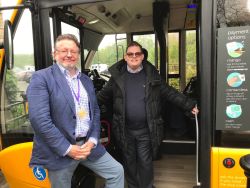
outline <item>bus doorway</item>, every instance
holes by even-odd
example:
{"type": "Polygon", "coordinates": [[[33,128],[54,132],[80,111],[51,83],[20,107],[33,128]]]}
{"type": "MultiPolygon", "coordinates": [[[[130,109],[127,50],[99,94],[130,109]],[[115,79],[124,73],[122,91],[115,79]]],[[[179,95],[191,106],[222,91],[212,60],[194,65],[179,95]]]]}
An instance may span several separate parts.
{"type": "Polygon", "coordinates": [[[200,116],[202,125],[200,137],[201,148],[200,167],[200,180],[202,183],[202,187],[246,187],[246,181],[243,170],[239,167],[239,158],[249,152],[249,143],[248,139],[249,135],[248,121],[244,121],[249,107],[243,109],[248,101],[248,94],[246,91],[245,79],[238,79],[240,85],[234,85],[231,79],[235,72],[239,75],[247,75],[248,69],[245,65],[247,56],[242,52],[243,47],[242,43],[244,43],[244,52],[247,48],[248,38],[248,29],[249,21],[247,16],[249,13],[248,7],[249,1],[225,1],[215,0],[213,1],[202,1],[201,14],[201,63],[200,71],[201,85],[201,106],[202,110],[200,116]],[[234,52],[232,44],[238,44],[241,46],[236,56],[232,55],[234,52]],[[234,109],[232,113],[238,115],[232,116],[231,107],[239,107],[234,109]]]}
{"type": "Polygon", "coordinates": [[[249,15],[249,1],[239,2],[235,8],[236,2],[228,1],[223,1],[218,0],[213,2],[216,4],[215,10],[214,29],[215,39],[214,37],[215,55],[213,61],[215,62],[214,67],[215,72],[213,74],[215,78],[214,82],[216,86],[214,100],[215,98],[214,115],[211,155],[211,187],[218,187],[222,188],[231,186],[236,187],[246,187],[246,178],[243,171],[240,166],[239,161],[242,156],[249,153],[249,129],[250,131],[248,114],[249,106],[249,97],[247,79],[246,79],[249,73],[248,62],[249,59],[248,54],[250,38],[249,33],[250,29],[249,24],[249,19],[247,15],[249,15]],[[233,11],[237,12],[237,15],[230,15],[233,11]]]}

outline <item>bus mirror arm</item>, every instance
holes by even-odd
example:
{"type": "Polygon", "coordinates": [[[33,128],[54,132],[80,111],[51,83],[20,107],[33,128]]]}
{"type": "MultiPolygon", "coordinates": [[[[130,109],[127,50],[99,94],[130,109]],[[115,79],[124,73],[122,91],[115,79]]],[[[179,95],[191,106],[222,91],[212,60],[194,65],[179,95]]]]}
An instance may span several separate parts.
{"type": "Polygon", "coordinates": [[[12,25],[10,21],[9,20],[5,20],[4,25],[4,42],[3,44],[5,52],[5,62],[7,66],[8,69],[12,69],[14,65],[14,61],[13,48],[13,38],[12,25]]]}

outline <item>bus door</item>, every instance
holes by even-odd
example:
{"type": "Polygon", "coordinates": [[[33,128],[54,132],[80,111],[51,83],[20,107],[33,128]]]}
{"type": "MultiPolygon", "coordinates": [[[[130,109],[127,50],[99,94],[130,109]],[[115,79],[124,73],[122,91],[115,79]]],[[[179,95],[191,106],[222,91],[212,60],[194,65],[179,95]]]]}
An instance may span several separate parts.
{"type": "MultiPolygon", "coordinates": [[[[26,4],[22,1],[12,3],[14,5],[6,4],[6,9],[18,8],[11,12],[4,10],[1,12],[4,19],[10,19],[12,23],[11,31],[13,35],[14,57],[14,65],[11,69],[7,69],[7,65],[1,48],[1,110],[1,149],[4,149],[0,156],[1,160],[0,167],[10,186],[17,187],[29,187],[29,185],[34,185],[44,187],[49,187],[49,183],[46,170],[44,169],[29,168],[29,161],[31,154],[33,136],[33,132],[28,117],[28,105],[26,95],[26,91],[32,75],[35,71],[48,66],[53,63],[51,55],[51,50],[53,47],[53,36],[57,36],[62,33],[71,33],[76,35],[80,41],[82,41],[81,34],[82,28],[78,25],[74,23],[60,22],[60,29],[58,25],[58,15],[55,14],[54,19],[51,18],[50,12],[54,12],[50,9],[46,9],[35,11],[35,6],[26,4]],[[42,176],[36,176],[37,172],[42,173],[44,179],[38,179],[42,176]],[[53,24],[58,27],[53,28],[53,24]],[[9,154],[14,157],[8,157],[9,154]],[[16,170],[13,170],[13,165],[16,170]]],[[[86,168],[79,166],[72,177],[72,187],[95,187],[95,175],[86,168]]],[[[104,138],[100,141],[106,146],[109,142],[109,123],[102,121],[102,130],[104,138]]],[[[89,38],[93,34],[92,38],[95,38],[94,32],[88,32],[91,34],[85,35],[89,38]]],[[[7,44],[0,47],[6,50],[7,44]]],[[[94,40],[92,40],[92,48],[86,47],[93,50],[93,44],[94,40]]],[[[78,68],[81,69],[82,62],[78,68]]],[[[102,37],[98,37],[100,42],[102,37]]],[[[94,46],[98,46],[98,41],[94,46]]],[[[100,180],[99,184],[104,184],[100,180]]],[[[89,40],[89,45],[91,45],[89,40]]]]}
{"type": "Polygon", "coordinates": [[[212,139],[211,156],[211,188],[225,188],[234,187],[241,188],[246,187],[246,178],[243,171],[240,166],[239,161],[242,156],[250,153],[250,116],[249,118],[250,110],[249,78],[250,74],[249,72],[250,68],[249,62],[250,56],[250,20],[248,15],[250,11],[249,6],[249,1],[237,1],[237,3],[233,1],[227,0],[223,3],[219,0],[215,0],[214,3],[216,4],[214,25],[215,37],[215,62],[214,71],[216,89],[215,94],[215,114],[212,139]],[[232,12],[237,12],[237,14],[232,14],[232,12]]]}
{"type": "MultiPolygon", "coordinates": [[[[1,117],[1,130],[0,134],[1,140],[1,149],[14,144],[23,142],[32,141],[33,136],[33,132],[28,119],[28,108],[26,96],[26,90],[30,80],[31,76],[35,70],[34,52],[33,45],[33,40],[31,18],[31,13],[29,9],[29,5],[24,5],[20,5],[21,9],[16,9],[2,10],[0,14],[2,15],[1,23],[6,22],[5,20],[10,20],[12,27],[11,32],[14,38],[12,47],[14,47],[13,52],[14,57],[13,66],[10,66],[5,63],[3,49],[0,50],[2,51],[1,58],[1,117]]],[[[12,6],[16,6],[16,2],[12,4],[2,1],[2,7],[12,6]]],[[[23,2],[19,0],[17,3],[18,4],[23,2]]],[[[12,49],[9,49],[11,54],[12,49]]]]}
{"type": "Polygon", "coordinates": [[[32,25],[30,8],[32,7],[30,3],[25,4],[20,0],[16,1],[1,1],[0,23],[4,25],[4,43],[1,49],[0,65],[1,73],[1,97],[0,140],[0,159],[1,181],[3,177],[2,174],[4,175],[10,187],[17,187],[24,188],[33,187],[36,185],[40,185],[40,187],[49,187],[49,182],[44,169],[36,168],[32,170],[29,166],[30,155],[31,156],[33,133],[28,116],[28,107],[26,95],[26,89],[35,70],[34,50],[32,25]],[[9,23],[9,28],[7,28],[5,23],[9,23]],[[8,41],[5,41],[6,37],[8,37],[8,41]],[[10,32],[6,32],[7,29],[10,32]]]}
{"type": "MultiPolygon", "coordinates": [[[[168,68],[166,68],[167,61],[166,57],[167,53],[167,45],[176,47],[176,39],[172,44],[165,45],[164,41],[165,37],[157,35],[157,42],[156,41],[156,36],[152,34],[155,29],[152,22],[153,17],[152,8],[152,3],[158,1],[126,1],[130,6],[122,7],[123,3],[115,3],[119,1],[99,1],[89,0],[63,1],[34,0],[34,6],[26,11],[31,11],[29,16],[31,28],[31,34],[28,35],[32,40],[31,44],[33,51],[23,52],[13,52],[16,54],[26,55],[20,60],[20,69],[18,68],[17,72],[30,72],[29,76],[21,76],[20,80],[14,82],[19,86],[15,90],[8,89],[12,92],[20,92],[24,95],[23,99],[19,96],[7,100],[3,100],[6,96],[4,88],[1,94],[1,104],[1,109],[7,110],[13,107],[8,103],[25,102],[25,93],[30,77],[34,70],[38,70],[49,66],[53,63],[51,55],[54,40],[59,34],[69,32],[78,36],[82,46],[82,52],[80,69],[88,73],[88,68],[96,68],[103,72],[102,74],[108,75],[107,70],[107,65],[114,63],[120,58],[122,58],[125,51],[126,42],[132,39],[121,35],[135,33],[134,40],[140,40],[139,33],[148,34],[147,39],[153,39],[154,44],[145,46],[149,52],[149,60],[158,68],[164,79],[181,91],[184,89],[187,82],[183,69],[185,51],[183,47],[172,60],[168,60],[169,62],[168,68]],[[109,53],[114,50],[111,48],[103,52],[106,58],[101,58],[101,55],[96,53],[98,47],[103,35],[116,34],[117,36],[116,41],[118,53],[109,53]],[[140,6],[145,2],[145,9],[140,6]],[[158,45],[158,41],[160,43],[159,48],[154,48],[158,45]],[[93,61],[95,65],[90,65],[93,61]],[[5,104],[7,107],[2,108],[5,104]],[[78,3],[82,5],[75,5],[78,3]],[[158,56],[160,60],[159,64],[158,56]]],[[[3,137],[12,133],[25,136],[31,139],[32,132],[28,132],[26,128],[30,126],[27,116],[28,116],[27,105],[25,105],[24,110],[20,110],[21,106],[17,109],[24,114],[26,119],[21,121],[16,126],[12,125],[21,115],[13,115],[13,110],[1,115],[1,124],[3,131],[3,137]],[[10,120],[5,120],[7,116],[10,120]]],[[[167,32],[181,33],[177,35],[184,37],[187,29],[196,29],[196,24],[189,28],[184,24],[188,19],[184,16],[179,20],[175,20],[175,16],[186,15],[187,1],[177,2],[179,1],[171,1],[172,9],[161,9],[166,13],[171,13],[169,28],[167,32]],[[183,11],[181,15],[179,11],[183,11]],[[178,26],[173,24],[178,23],[178,26]],[[185,30],[185,32],[180,31],[185,30]]],[[[29,39],[21,34],[28,31],[19,32],[25,41],[23,42],[18,42],[14,46],[21,44],[23,49],[21,50],[29,50],[24,48],[23,44],[29,43],[29,39]]],[[[182,147],[177,151],[182,151],[186,148],[189,153],[190,149],[186,147],[182,147]]],[[[178,38],[177,43],[180,44],[183,39],[178,38]]],[[[173,148],[167,148],[167,151],[174,151],[173,148]]],[[[191,60],[192,66],[197,62],[191,60]]],[[[0,77],[7,77],[5,73],[0,77]]],[[[27,140],[18,140],[18,142],[23,142],[27,140]]],[[[6,138],[5,143],[11,139],[6,138]]],[[[14,143],[8,143],[6,147],[14,143]]],[[[174,33],[173,39],[177,36],[174,33]]],[[[196,76],[196,67],[194,73],[196,76]]],[[[168,23],[167,20],[164,24],[168,23]]],[[[16,38],[18,29],[16,32],[16,38]]]]}

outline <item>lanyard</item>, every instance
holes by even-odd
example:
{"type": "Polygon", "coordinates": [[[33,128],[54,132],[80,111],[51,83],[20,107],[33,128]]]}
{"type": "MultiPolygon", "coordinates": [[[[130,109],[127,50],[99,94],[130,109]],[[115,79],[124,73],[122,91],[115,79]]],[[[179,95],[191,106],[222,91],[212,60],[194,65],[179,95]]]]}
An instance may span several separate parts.
{"type": "Polygon", "coordinates": [[[77,91],[77,95],[75,92],[73,88],[72,86],[71,89],[76,100],[77,100],[78,104],[80,104],[80,86],[79,79],[77,79],[78,86],[77,91]]]}

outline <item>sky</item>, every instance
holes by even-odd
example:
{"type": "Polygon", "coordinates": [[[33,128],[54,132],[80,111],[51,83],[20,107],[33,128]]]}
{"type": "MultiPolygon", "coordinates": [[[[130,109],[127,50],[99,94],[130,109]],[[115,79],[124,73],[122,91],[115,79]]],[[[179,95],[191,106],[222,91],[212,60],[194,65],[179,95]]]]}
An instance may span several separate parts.
{"type": "MultiPolygon", "coordinates": [[[[21,20],[20,19],[19,25],[14,38],[14,53],[17,54],[32,54],[33,52],[32,32],[31,25],[31,17],[30,12],[27,8],[24,13],[21,20]]],[[[0,0],[3,7],[4,6],[12,6],[16,4],[17,0],[0,0]]],[[[5,20],[10,18],[12,13],[12,10],[6,10],[4,11],[3,12],[3,19],[5,20]]]]}
{"type": "MultiPolygon", "coordinates": [[[[12,6],[16,4],[17,0],[0,0],[1,7],[2,6],[12,6]]],[[[5,19],[9,18],[12,12],[12,10],[7,10],[3,12],[3,18],[5,19]]]]}

